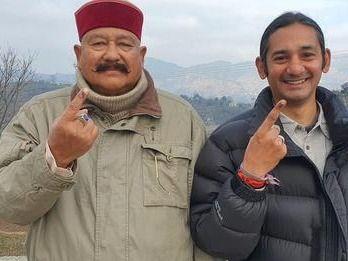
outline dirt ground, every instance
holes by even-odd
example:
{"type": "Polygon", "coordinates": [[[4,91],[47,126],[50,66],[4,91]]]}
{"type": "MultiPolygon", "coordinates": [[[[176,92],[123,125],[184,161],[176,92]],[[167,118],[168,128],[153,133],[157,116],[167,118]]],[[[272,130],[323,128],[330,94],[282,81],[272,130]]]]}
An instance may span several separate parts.
{"type": "MultiPolygon", "coordinates": [[[[27,226],[21,226],[7,223],[2,220],[0,220],[0,256],[5,258],[4,260],[13,260],[11,259],[6,259],[4,256],[21,256],[25,255],[25,243],[26,235],[28,228],[27,226]]],[[[22,260],[20,259],[12,259],[15,260],[22,260]]]]}
{"type": "Polygon", "coordinates": [[[21,226],[13,224],[10,224],[0,219],[0,234],[25,234],[27,232],[28,228],[27,226],[21,226]]]}

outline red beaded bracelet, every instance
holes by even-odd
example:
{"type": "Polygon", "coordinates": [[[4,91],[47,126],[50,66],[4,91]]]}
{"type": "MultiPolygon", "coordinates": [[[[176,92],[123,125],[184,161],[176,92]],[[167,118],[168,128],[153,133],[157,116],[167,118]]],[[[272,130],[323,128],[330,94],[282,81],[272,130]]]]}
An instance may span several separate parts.
{"type": "Polygon", "coordinates": [[[250,186],[255,189],[259,189],[264,187],[266,185],[266,181],[261,181],[250,178],[248,176],[244,175],[243,171],[240,169],[239,169],[237,174],[242,181],[246,184],[250,186]]]}
{"type": "Polygon", "coordinates": [[[280,181],[279,180],[268,173],[264,178],[256,176],[248,172],[243,168],[243,164],[241,164],[237,174],[244,183],[250,186],[255,189],[259,189],[264,187],[268,184],[276,185],[278,186],[280,185],[280,181]]]}

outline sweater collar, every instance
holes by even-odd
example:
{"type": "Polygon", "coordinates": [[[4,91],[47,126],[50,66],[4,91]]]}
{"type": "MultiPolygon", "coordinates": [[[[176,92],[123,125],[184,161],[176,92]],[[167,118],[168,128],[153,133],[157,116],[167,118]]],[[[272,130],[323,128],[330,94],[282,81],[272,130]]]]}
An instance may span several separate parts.
{"type": "MultiPolygon", "coordinates": [[[[144,81],[145,80],[147,85],[137,101],[128,108],[127,109],[125,114],[123,118],[127,118],[138,115],[148,115],[155,118],[160,118],[162,114],[161,106],[160,105],[157,92],[154,85],[152,78],[148,72],[145,69],[143,72],[144,81]]],[[[96,107],[100,110],[106,112],[101,108],[92,102],[87,100],[84,107],[88,109],[91,108],[96,107]]],[[[79,90],[78,82],[74,87],[71,94],[71,101],[75,97],[79,90]]]]}
{"type": "Polygon", "coordinates": [[[89,93],[87,98],[89,102],[95,105],[100,109],[105,112],[109,113],[113,115],[125,112],[134,106],[138,101],[146,89],[148,85],[146,77],[144,72],[142,72],[141,76],[134,88],[122,95],[114,96],[108,96],[102,95],[94,91],[89,85],[84,78],[79,70],[77,68],[76,72],[77,86],[80,89],[88,89],[89,93]]]}

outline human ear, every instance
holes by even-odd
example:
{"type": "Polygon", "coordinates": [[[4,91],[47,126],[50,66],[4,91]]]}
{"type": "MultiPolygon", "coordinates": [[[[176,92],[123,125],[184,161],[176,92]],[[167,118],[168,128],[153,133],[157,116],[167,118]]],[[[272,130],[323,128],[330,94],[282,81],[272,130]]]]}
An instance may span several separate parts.
{"type": "Polygon", "coordinates": [[[267,76],[267,71],[266,64],[262,61],[261,57],[257,57],[255,61],[255,65],[256,65],[259,76],[263,81],[267,76]]]}

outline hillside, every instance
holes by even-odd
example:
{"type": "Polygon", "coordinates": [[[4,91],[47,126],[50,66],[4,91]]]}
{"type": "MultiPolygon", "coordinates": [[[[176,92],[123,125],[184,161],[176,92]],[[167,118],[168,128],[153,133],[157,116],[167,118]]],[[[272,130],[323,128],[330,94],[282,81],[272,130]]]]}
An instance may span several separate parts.
{"type": "MultiPolygon", "coordinates": [[[[176,64],[149,57],[145,60],[145,68],[150,71],[157,87],[179,95],[185,95],[190,96],[198,94],[204,97],[217,97],[230,96],[236,101],[244,103],[252,103],[257,95],[263,87],[267,86],[267,81],[260,80],[253,62],[235,63],[224,61],[217,61],[205,64],[201,64],[189,67],[183,67],[176,64]]],[[[332,56],[332,63],[330,72],[323,76],[321,84],[330,89],[339,89],[342,84],[348,81],[348,74],[346,69],[348,68],[348,54],[338,54],[332,56]]],[[[38,74],[37,79],[59,84],[72,84],[75,78],[73,74],[69,75],[59,74],[50,75],[38,74]]]]}

